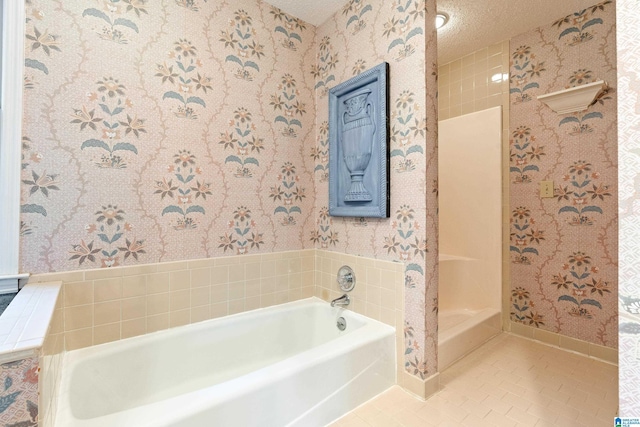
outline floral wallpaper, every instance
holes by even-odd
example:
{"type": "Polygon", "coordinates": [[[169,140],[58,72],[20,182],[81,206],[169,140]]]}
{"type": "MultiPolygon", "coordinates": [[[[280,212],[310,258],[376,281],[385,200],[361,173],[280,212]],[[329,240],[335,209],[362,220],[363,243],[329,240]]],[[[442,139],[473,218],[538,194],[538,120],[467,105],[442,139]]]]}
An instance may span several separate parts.
{"type": "Polygon", "coordinates": [[[310,67],[315,80],[317,118],[316,123],[316,145],[308,149],[308,156],[315,161],[316,205],[317,218],[315,228],[309,232],[311,240],[320,248],[352,254],[402,262],[406,264],[405,285],[405,371],[424,379],[437,372],[437,166],[436,39],[434,25],[436,8],[435,1],[410,0],[389,2],[376,0],[349,0],[342,9],[316,30],[317,62],[310,67]],[[328,217],[328,161],[328,89],[383,61],[390,63],[390,141],[391,217],[386,219],[328,217]]]}
{"type": "Polygon", "coordinates": [[[593,6],[557,20],[551,25],[528,32],[511,40],[510,101],[510,161],[511,225],[510,242],[511,264],[511,321],[610,347],[617,347],[617,241],[618,221],[616,197],[617,188],[616,47],[615,20],[615,4],[610,0],[605,0],[593,6]],[[535,96],[604,79],[610,86],[586,111],[564,115],[559,115],[537,100],[535,96]],[[539,195],[539,181],[552,180],[554,184],[554,197],[541,199],[539,195]]]}
{"type": "Polygon", "coordinates": [[[309,69],[315,58],[314,27],[260,1],[233,2],[198,0],[155,1],[139,0],[90,0],[78,2],[27,0],[24,120],[22,168],[21,270],[36,273],[298,249],[314,247],[307,230],[314,228],[315,160],[308,154],[314,146],[315,128],[314,78],[309,69]]]}
{"type": "Polygon", "coordinates": [[[618,104],[620,121],[618,125],[619,147],[618,157],[620,161],[618,194],[620,206],[620,249],[619,330],[619,415],[625,417],[636,417],[640,412],[640,398],[637,392],[640,381],[640,361],[638,350],[640,346],[640,288],[637,280],[640,263],[638,244],[640,240],[640,229],[638,225],[638,174],[640,170],[640,43],[640,16],[637,12],[639,4],[637,0],[618,0],[616,4],[617,12],[618,62],[618,104]]]}
{"type": "Polygon", "coordinates": [[[37,357],[10,362],[0,365],[0,424],[7,427],[34,427],[38,425],[38,376],[39,370],[37,357]]]}
{"type": "Polygon", "coordinates": [[[184,0],[153,2],[142,0],[93,0],[85,2],[27,0],[24,128],[22,170],[21,270],[36,273],[309,248],[314,247],[406,263],[406,371],[423,379],[437,371],[437,195],[436,40],[434,27],[435,2],[418,0],[399,2],[351,0],[330,20],[317,29],[262,2],[248,0],[232,3],[214,0],[184,0]],[[327,206],[328,152],[327,96],[329,88],[383,61],[391,63],[391,218],[387,220],[329,218],[327,206]]]}

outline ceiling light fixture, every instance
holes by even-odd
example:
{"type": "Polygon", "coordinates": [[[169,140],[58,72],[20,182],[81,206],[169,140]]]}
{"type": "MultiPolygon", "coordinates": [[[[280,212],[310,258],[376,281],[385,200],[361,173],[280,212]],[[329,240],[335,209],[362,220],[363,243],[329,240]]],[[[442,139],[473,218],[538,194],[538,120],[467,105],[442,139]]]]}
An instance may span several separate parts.
{"type": "Polygon", "coordinates": [[[449,19],[449,15],[443,12],[438,12],[436,16],[436,20],[435,21],[436,25],[436,29],[440,29],[442,27],[447,23],[449,19]]]}

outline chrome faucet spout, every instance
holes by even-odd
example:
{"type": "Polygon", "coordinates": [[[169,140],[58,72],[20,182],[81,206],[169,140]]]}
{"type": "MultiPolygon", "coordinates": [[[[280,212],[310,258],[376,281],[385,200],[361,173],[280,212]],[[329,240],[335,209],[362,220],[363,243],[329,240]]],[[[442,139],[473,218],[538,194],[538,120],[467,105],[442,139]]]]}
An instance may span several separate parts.
{"type": "Polygon", "coordinates": [[[348,306],[350,303],[350,299],[348,295],[347,294],[343,294],[342,296],[331,301],[331,307],[335,307],[336,305],[344,307],[348,306]]]}

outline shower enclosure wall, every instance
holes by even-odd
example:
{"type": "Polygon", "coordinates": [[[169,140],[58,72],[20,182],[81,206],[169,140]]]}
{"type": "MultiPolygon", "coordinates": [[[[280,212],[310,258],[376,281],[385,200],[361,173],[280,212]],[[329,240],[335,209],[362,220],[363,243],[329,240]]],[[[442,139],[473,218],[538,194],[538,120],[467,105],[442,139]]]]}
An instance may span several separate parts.
{"type": "Polygon", "coordinates": [[[439,279],[439,371],[443,370],[455,361],[496,334],[501,330],[501,244],[502,240],[501,215],[502,193],[501,168],[501,106],[445,120],[439,121],[439,244],[440,248],[439,279]]]}

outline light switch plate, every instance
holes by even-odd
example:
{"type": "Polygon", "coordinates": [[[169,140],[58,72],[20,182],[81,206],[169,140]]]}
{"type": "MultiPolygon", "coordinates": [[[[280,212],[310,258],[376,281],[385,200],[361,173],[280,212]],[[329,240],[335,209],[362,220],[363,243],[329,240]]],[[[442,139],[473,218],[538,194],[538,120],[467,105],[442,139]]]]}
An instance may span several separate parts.
{"type": "Polygon", "coordinates": [[[553,198],[554,196],[554,186],[553,181],[540,181],[540,197],[543,198],[553,198]]]}

